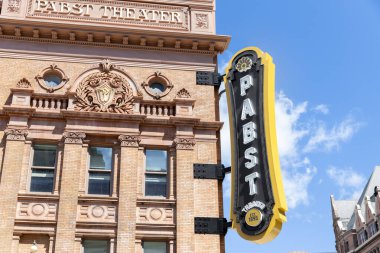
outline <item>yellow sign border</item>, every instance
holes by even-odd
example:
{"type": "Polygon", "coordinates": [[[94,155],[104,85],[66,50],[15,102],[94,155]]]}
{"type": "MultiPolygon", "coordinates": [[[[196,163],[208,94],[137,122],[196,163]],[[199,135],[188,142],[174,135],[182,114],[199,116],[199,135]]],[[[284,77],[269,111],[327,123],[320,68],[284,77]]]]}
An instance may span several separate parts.
{"type": "Polygon", "coordinates": [[[234,123],[232,117],[234,108],[232,108],[230,98],[230,92],[227,78],[229,73],[232,68],[233,61],[237,56],[246,51],[256,51],[258,58],[261,58],[261,62],[264,66],[263,82],[264,90],[263,98],[264,102],[264,127],[266,143],[267,156],[274,200],[273,215],[272,219],[267,229],[261,234],[254,236],[250,236],[242,232],[239,225],[237,223],[237,218],[233,211],[233,205],[235,193],[235,170],[234,166],[235,156],[235,144],[233,138],[234,134],[230,126],[231,150],[231,200],[230,215],[232,222],[232,228],[236,230],[240,236],[247,240],[260,244],[266,243],[273,240],[279,233],[281,231],[282,225],[287,220],[285,213],[288,210],[286,200],[282,179],[278,152],[276,128],[275,115],[275,66],[271,56],[256,47],[247,47],[237,52],[231,59],[226,69],[224,80],[227,98],[229,114],[229,122],[231,127],[234,123]]]}

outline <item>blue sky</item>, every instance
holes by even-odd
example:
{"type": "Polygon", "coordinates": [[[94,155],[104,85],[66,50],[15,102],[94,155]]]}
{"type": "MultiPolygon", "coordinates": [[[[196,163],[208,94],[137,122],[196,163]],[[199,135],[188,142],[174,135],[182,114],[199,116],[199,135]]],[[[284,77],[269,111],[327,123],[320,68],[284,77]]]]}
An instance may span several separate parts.
{"type": "MultiPolygon", "coordinates": [[[[379,148],[380,133],[378,129],[380,117],[379,108],[380,63],[380,2],[376,0],[286,0],[237,0],[233,1],[217,0],[217,33],[231,35],[232,39],[229,49],[219,57],[220,70],[235,52],[247,46],[256,46],[271,54],[276,65],[276,113],[280,156],[289,208],[288,220],[279,236],[273,241],[264,245],[259,245],[248,242],[239,237],[235,231],[230,230],[226,237],[226,252],[285,253],[296,250],[302,250],[310,253],[335,252],[329,196],[333,194],[338,199],[353,199],[359,194],[375,166],[380,164],[379,148]]],[[[225,217],[229,217],[229,177],[224,182],[225,217]]],[[[226,120],[227,112],[224,96],[221,100],[221,118],[226,120]]],[[[230,165],[229,149],[222,149],[224,165],[230,165]]],[[[222,146],[228,147],[230,141],[224,137],[222,146]]],[[[228,134],[228,124],[222,131],[228,134]]]]}

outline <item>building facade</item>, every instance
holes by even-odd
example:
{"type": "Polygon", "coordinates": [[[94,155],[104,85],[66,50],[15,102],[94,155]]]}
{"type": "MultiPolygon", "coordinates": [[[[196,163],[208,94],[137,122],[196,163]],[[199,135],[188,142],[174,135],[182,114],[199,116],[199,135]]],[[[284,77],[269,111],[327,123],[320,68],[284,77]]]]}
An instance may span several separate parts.
{"type": "Polygon", "coordinates": [[[336,242],[336,249],[338,253],[380,253],[380,233],[379,229],[380,215],[380,188],[378,187],[380,184],[380,167],[375,167],[375,168],[360,197],[359,200],[335,200],[333,196],[331,196],[331,204],[333,221],[333,225],[336,242]]]}
{"type": "Polygon", "coordinates": [[[156,253],[224,252],[224,239],[222,235],[194,234],[194,217],[223,217],[222,200],[222,186],[220,181],[193,179],[193,163],[220,164],[220,131],[222,124],[219,120],[218,90],[215,86],[197,85],[196,71],[216,71],[217,55],[227,48],[230,37],[215,35],[215,0],[146,0],[124,1],[100,0],[0,0],[0,195],[0,251],[6,253],[29,252],[37,247],[37,252],[81,252],[156,253]]]}

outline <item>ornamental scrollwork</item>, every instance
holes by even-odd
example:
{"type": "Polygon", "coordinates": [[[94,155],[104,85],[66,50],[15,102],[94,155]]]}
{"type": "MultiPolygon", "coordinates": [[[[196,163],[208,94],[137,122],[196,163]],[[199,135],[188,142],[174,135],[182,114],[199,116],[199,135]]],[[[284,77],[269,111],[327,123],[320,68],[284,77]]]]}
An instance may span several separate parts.
{"type": "Polygon", "coordinates": [[[8,140],[23,141],[25,140],[27,135],[28,135],[28,131],[24,129],[6,129],[5,131],[6,139],[8,140]]]}
{"type": "Polygon", "coordinates": [[[64,139],[66,144],[81,144],[83,143],[83,139],[85,139],[86,135],[85,133],[81,132],[65,132],[63,135],[64,139]]]}
{"type": "Polygon", "coordinates": [[[141,142],[141,138],[140,136],[126,135],[120,135],[118,139],[120,142],[122,147],[138,147],[140,142],[141,142]]]}
{"type": "Polygon", "coordinates": [[[190,137],[189,138],[183,137],[177,137],[176,139],[175,137],[174,143],[177,149],[187,150],[191,150],[195,147],[194,146],[196,143],[195,139],[190,137]]]}
{"type": "Polygon", "coordinates": [[[129,114],[133,113],[133,92],[127,80],[117,74],[110,72],[112,65],[108,62],[102,62],[102,68],[103,72],[93,74],[80,83],[77,89],[75,97],[75,110],[82,111],[104,112],[125,114],[129,114]]]}

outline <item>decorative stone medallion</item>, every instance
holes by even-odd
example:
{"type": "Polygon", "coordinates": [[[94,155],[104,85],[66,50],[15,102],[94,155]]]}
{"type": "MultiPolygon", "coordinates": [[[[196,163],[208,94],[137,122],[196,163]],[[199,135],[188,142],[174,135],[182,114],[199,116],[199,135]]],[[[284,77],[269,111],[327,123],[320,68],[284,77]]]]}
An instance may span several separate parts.
{"type": "Polygon", "coordinates": [[[82,111],[107,112],[112,113],[129,114],[133,113],[133,93],[128,81],[119,75],[108,71],[105,72],[97,73],[91,75],[81,82],[76,92],[75,99],[75,110],[82,111]]]}
{"type": "Polygon", "coordinates": [[[9,12],[18,13],[20,12],[21,0],[8,0],[8,4],[7,11],[9,12]]]}
{"type": "Polygon", "coordinates": [[[195,13],[196,21],[196,27],[200,29],[208,29],[209,27],[209,21],[208,14],[198,13],[196,15],[195,13]]]}

